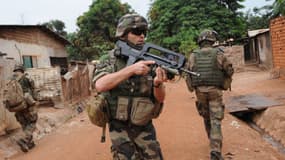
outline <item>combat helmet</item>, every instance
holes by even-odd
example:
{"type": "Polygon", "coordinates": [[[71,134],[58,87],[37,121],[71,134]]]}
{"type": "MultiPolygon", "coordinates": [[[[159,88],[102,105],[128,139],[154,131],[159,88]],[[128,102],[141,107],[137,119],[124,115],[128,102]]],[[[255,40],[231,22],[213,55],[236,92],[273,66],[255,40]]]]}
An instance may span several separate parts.
{"type": "Polygon", "coordinates": [[[117,38],[122,36],[128,32],[132,29],[137,28],[142,28],[146,30],[147,30],[148,26],[147,20],[143,17],[137,14],[127,14],[120,18],[117,26],[115,38],[116,36],[117,38]]]}
{"type": "Polygon", "coordinates": [[[217,35],[218,35],[216,31],[212,30],[207,30],[209,29],[202,31],[199,36],[198,39],[198,44],[202,43],[201,42],[206,40],[214,43],[215,42],[217,41],[217,35]]]}
{"type": "Polygon", "coordinates": [[[13,68],[13,72],[20,71],[23,73],[24,73],[25,69],[23,65],[15,65],[14,70],[13,68]]]}

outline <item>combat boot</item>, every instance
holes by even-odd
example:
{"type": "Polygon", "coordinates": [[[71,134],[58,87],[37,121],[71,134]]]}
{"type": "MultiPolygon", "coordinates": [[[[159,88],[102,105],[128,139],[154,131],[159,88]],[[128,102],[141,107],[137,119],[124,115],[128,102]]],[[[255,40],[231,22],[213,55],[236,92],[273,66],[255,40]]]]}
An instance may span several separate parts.
{"type": "Polygon", "coordinates": [[[28,143],[27,144],[28,148],[31,149],[35,147],[35,143],[32,141],[28,143]]]}
{"type": "Polygon", "coordinates": [[[23,152],[28,152],[29,148],[23,139],[21,139],[17,141],[17,143],[20,147],[23,152]]]}
{"type": "Polygon", "coordinates": [[[210,153],[211,159],[212,160],[224,160],[220,152],[213,151],[210,153]]]}

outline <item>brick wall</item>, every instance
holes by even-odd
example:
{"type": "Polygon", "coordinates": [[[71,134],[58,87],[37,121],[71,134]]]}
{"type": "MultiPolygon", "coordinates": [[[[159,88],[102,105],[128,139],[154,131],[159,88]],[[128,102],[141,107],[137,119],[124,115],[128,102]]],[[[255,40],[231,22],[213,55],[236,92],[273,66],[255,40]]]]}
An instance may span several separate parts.
{"type": "Polygon", "coordinates": [[[25,27],[10,27],[8,28],[1,28],[0,31],[0,38],[10,40],[14,40],[19,42],[26,43],[42,45],[53,48],[58,49],[60,49],[64,47],[63,43],[58,40],[47,33],[43,31],[39,28],[31,27],[23,28],[25,27]]]}
{"type": "Polygon", "coordinates": [[[273,62],[273,64],[274,68],[280,70],[280,76],[285,76],[285,36],[285,17],[279,17],[270,21],[270,28],[272,44],[273,62]]]}

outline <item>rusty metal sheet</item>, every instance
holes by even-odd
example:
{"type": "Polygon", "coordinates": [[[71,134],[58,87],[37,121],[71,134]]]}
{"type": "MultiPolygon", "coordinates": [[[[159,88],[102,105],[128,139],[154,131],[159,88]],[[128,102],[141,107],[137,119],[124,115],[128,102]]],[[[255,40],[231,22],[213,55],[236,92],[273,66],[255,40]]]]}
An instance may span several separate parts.
{"type": "Polygon", "coordinates": [[[252,112],[258,110],[262,110],[270,107],[282,105],[283,103],[280,102],[272,99],[263,95],[259,94],[245,94],[247,95],[243,95],[235,96],[231,97],[227,104],[226,105],[227,110],[231,113],[238,112],[252,112]]]}
{"type": "Polygon", "coordinates": [[[37,99],[41,101],[45,101],[50,100],[55,101],[53,100],[60,101],[62,100],[62,91],[61,80],[60,69],[57,67],[47,67],[45,68],[28,68],[26,71],[26,72],[30,78],[34,80],[35,86],[35,88],[38,92],[37,99]]]}

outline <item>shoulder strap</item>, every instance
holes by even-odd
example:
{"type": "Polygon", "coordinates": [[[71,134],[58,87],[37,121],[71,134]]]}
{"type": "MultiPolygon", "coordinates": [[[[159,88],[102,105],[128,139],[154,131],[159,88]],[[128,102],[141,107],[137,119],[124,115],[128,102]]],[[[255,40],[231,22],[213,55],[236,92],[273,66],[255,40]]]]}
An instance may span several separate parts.
{"type": "Polygon", "coordinates": [[[196,50],[192,51],[192,53],[197,54],[201,53],[201,49],[194,49],[196,50]]]}

